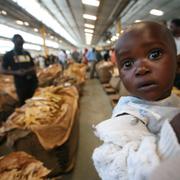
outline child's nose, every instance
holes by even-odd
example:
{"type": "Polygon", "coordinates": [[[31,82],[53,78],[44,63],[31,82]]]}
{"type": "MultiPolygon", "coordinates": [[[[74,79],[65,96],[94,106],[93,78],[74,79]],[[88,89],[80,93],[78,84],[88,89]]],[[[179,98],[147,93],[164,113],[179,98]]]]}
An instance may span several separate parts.
{"type": "Polygon", "coordinates": [[[150,68],[149,70],[148,66],[145,61],[140,61],[142,62],[137,63],[137,67],[135,72],[136,76],[143,75],[144,75],[150,72],[150,68]]]}

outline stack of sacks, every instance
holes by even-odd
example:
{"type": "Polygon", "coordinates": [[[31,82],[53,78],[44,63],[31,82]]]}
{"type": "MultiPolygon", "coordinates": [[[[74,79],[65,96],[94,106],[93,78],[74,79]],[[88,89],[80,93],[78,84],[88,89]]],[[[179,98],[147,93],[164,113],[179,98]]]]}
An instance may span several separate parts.
{"type": "Polygon", "coordinates": [[[35,159],[35,158],[24,152],[14,152],[10,154],[5,156],[0,159],[0,179],[3,180],[43,180],[47,179],[46,177],[49,173],[50,171],[46,168],[43,165],[43,163],[35,159]]]}
{"type": "Polygon", "coordinates": [[[3,145],[11,148],[15,151],[24,151],[32,155],[43,162],[45,166],[52,170],[49,176],[56,176],[61,173],[65,173],[71,171],[75,164],[76,151],[78,143],[78,122],[76,118],[76,114],[78,106],[78,102],[79,96],[76,87],[72,86],[67,87],[59,86],[51,86],[44,88],[39,88],[35,94],[32,98],[27,100],[25,104],[20,108],[15,111],[7,120],[0,129],[0,136],[5,137],[6,135],[6,141],[3,145]]]}
{"type": "Polygon", "coordinates": [[[7,93],[1,90],[0,91],[0,123],[1,123],[7,119],[10,114],[14,111],[17,104],[17,101],[7,93]]]}
{"type": "Polygon", "coordinates": [[[52,65],[51,65],[44,69],[39,69],[37,74],[39,82],[39,86],[42,87],[48,86],[52,85],[54,80],[59,77],[62,72],[62,66],[59,64],[54,64],[52,65]]]}
{"type": "Polygon", "coordinates": [[[81,94],[83,85],[84,85],[86,78],[86,73],[87,65],[83,64],[76,63],[73,63],[69,64],[68,68],[64,70],[64,72],[63,77],[60,77],[59,82],[58,80],[57,84],[62,84],[66,86],[67,85],[72,85],[76,86],[77,90],[78,90],[79,94],[81,94]]]}
{"type": "Polygon", "coordinates": [[[113,66],[112,62],[108,61],[109,62],[105,61],[100,61],[100,62],[96,64],[96,71],[98,75],[99,79],[101,83],[108,83],[112,75],[111,74],[112,69],[114,65],[113,66]]]}
{"type": "MultiPolygon", "coordinates": [[[[68,135],[71,131],[77,109],[78,101],[78,93],[75,87],[71,86],[65,88],[61,86],[53,87],[55,86],[50,86],[50,87],[38,89],[33,98],[27,100],[24,106],[15,110],[15,111],[8,119],[0,129],[0,135],[2,136],[6,134],[10,131],[14,129],[20,129],[35,133],[40,143],[46,150],[51,149],[64,143],[67,139],[68,135]]],[[[12,145],[16,139],[15,134],[11,136],[9,141],[12,145]]]]}
{"type": "Polygon", "coordinates": [[[64,75],[65,77],[69,77],[75,80],[77,84],[83,84],[85,82],[86,76],[86,68],[87,68],[85,64],[74,63],[70,63],[72,64],[69,64],[68,68],[64,71],[64,75]]]}
{"type": "Polygon", "coordinates": [[[13,76],[5,75],[0,75],[0,89],[3,89],[3,91],[9,94],[14,100],[18,101],[18,99],[15,88],[14,83],[13,76]]]}
{"type": "Polygon", "coordinates": [[[178,88],[174,87],[173,86],[172,93],[173,93],[179,96],[180,96],[180,90],[178,88]]]}

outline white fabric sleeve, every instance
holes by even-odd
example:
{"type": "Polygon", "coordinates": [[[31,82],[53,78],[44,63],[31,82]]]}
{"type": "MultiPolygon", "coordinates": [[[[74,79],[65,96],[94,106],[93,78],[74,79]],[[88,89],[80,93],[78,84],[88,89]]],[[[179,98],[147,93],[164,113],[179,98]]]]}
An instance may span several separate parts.
{"type": "Polygon", "coordinates": [[[158,143],[158,152],[160,156],[161,159],[163,160],[176,155],[180,150],[180,146],[178,142],[177,138],[173,129],[169,122],[166,120],[163,125],[160,132],[160,139],[158,143]]]}
{"type": "Polygon", "coordinates": [[[156,151],[155,137],[150,133],[146,127],[141,121],[134,117],[130,115],[125,115],[117,117],[105,121],[96,126],[96,130],[95,134],[104,142],[101,146],[95,149],[92,156],[94,163],[96,169],[100,177],[104,180],[131,180],[129,179],[136,180],[134,179],[141,180],[141,176],[142,177],[146,176],[149,172],[159,161],[156,151]]]}

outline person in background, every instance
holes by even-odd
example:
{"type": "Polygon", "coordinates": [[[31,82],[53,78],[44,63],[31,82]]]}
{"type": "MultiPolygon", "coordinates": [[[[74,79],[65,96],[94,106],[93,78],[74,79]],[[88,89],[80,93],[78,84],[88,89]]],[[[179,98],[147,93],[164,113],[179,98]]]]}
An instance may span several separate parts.
{"type": "Polygon", "coordinates": [[[170,23],[170,29],[174,37],[176,43],[177,53],[177,54],[178,70],[176,76],[174,84],[174,86],[178,88],[179,90],[180,88],[180,19],[173,19],[170,23]]]}
{"type": "Polygon", "coordinates": [[[102,56],[100,50],[96,50],[96,56],[97,62],[98,62],[102,60],[102,56]]]}
{"type": "Polygon", "coordinates": [[[65,50],[61,49],[58,55],[60,65],[61,64],[63,68],[63,69],[67,68],[67,55],[65,50]]]}
{"type": "Polygon", "coordinates": [[[40,55],[36,58],[38,58],[39,66],[39,67],[43,69],[44,67],[45,69],[45,57],[41,55],[40,55]]]}
{"type": "Polygon", "coordinates": [[[71,55],[72,59],[77,63],[81,63],[81,56],[79,52],[78,53],[77,49],[74,49],[71,55]]]}
{"type": "Polygon", "coordinates": [[[97,61],[96,50],[97,49],[93,48],[87,52],[86,57],[88,59],[88,63],[90,63],[90,79],[93,79],[94,77],[95,72],[95,68],[97,61]]]}
{"type": "Polygon", "coordinates": [[[88,64],[88,59],[87,61],[86,55],[88,51],[87,47],[86,49],[85,47],[82,57],[82,61],[84,64],[88,64]]]}
{"type": "Polygon", "coordinates": [[[36,71],[33,59],[28,51],[24,50],[23,47],[24,41],[21,35],[17,34],[15,34],[12,39],[12,40],[14,44],[14,49],[6,53],[3,58],[1,72],[8,75],[13,75],[14,77],[14,81],[16,89],[17,94],[19,99],[20,105],[23,105],[25,102],[25,100],[32,97],[38,85],[38,80],[36,75],[36,71]]]}
{"type": "Polygon", "coordinates": [[[171,33],[166,27],[155,22],[141,22],[130,25],[123,33],[120,37],[115,47],[115,51],[120,77],[124,85],[131,95],[120,98],[118,103],[114,109],[111,118],[98,124],[95,128],[95,133],[104,143],[94,150],[93,157],[94,164],[100,177],[104,180],[145,180],[149,178],[151,174],[163,161],[167,160],[176,155],[180,152],[180,97],[171,93],[176,72],[177,66],[176,45],[173,37],[171,33]]]}
{"type": "Polygon", "coordinates": [[[109,52],[109,50],[106,50],[104,54],[104,59],[105,61],[109,61],[110,57],[109,52]]]}
{"type": "Polygon", "coordinates": [[[113,65],[117,64],[116,63],[115,50],[113,47],[110,52],[110,58],[113,65]]]}

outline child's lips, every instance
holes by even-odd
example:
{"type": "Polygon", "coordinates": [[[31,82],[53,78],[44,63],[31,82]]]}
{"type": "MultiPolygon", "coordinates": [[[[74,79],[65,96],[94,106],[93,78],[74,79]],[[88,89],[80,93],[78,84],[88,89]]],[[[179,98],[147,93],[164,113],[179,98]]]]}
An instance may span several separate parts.
{"type": "Polygon", "coordinates": [[[142,91],[146,91],[153,90],[156,88],[157,88],[158,85],[153,81],[148,81],[146,82],[145,82],[138,84],[138,89],[142,91]]]}

